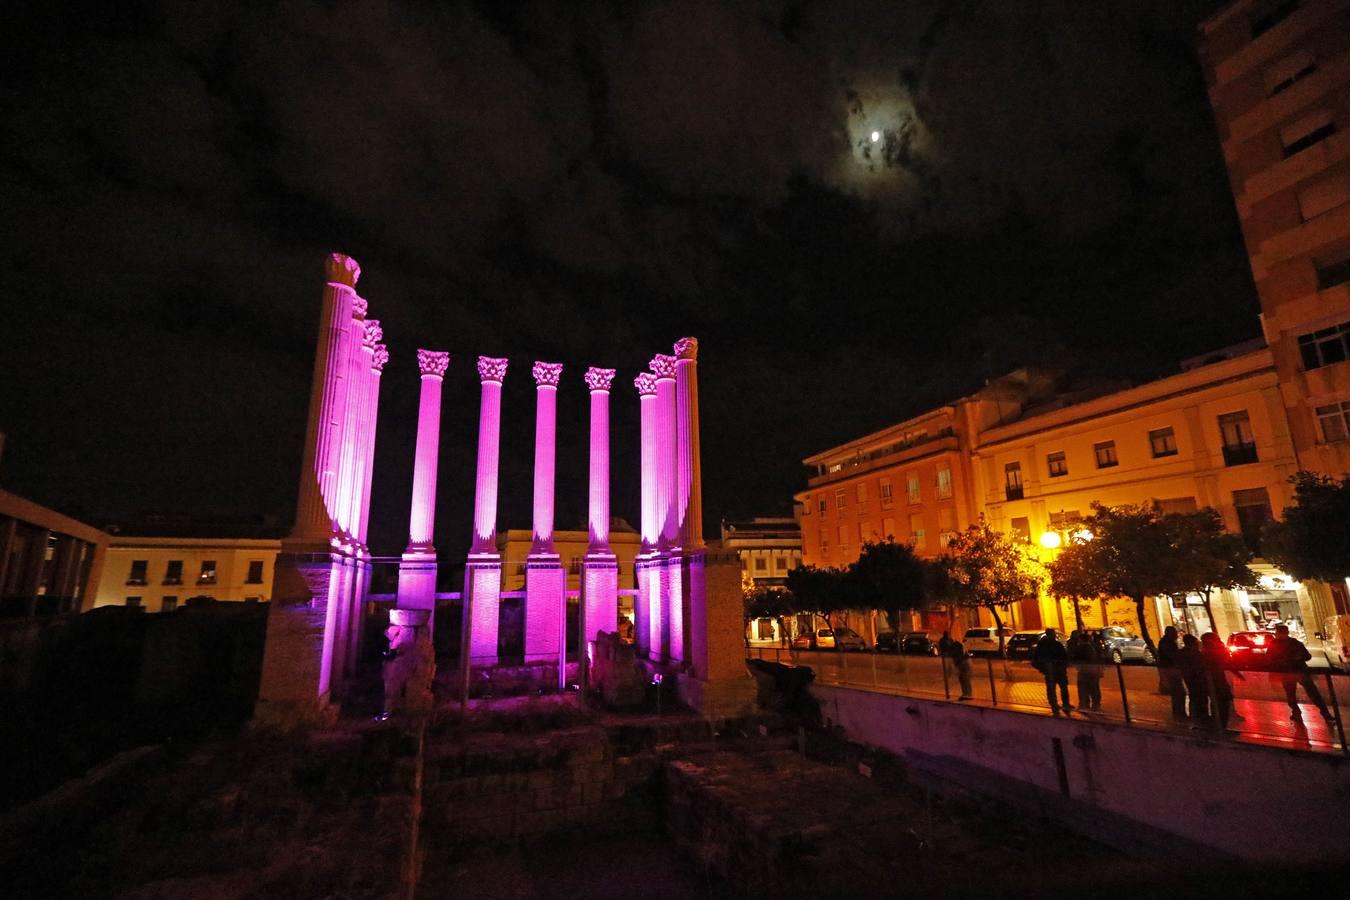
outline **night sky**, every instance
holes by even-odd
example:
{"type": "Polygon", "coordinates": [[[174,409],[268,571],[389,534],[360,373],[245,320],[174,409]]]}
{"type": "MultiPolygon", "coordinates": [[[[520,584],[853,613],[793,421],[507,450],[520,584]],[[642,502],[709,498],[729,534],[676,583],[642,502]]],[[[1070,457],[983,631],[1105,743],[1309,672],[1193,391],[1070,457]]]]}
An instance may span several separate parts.
{"type": "Polygon", "coordinates": [[[449,556],[469,546],[478,398],[477,354],[511,356],[505,391],[501,527],[529,528],[533,429],[532,360],[560,361],[558,528],[580,527],[585,515],[585,366],[619,368],[613,400],[614,512],[637,522],[637,401],[631,378],[682,334],[699,336],[706,529],[725,516],[788,514],[804,456],[977,388],[988,375],[1031,363],[1135,380],[1174,371],[1177,359],[1258,335],[1257,306],[1195,53],[1197,23],[1219,5],[1213,0],[1009,2],[477,2],[101,3],[87,7],[48,0],[7,4],[5,52],[0,57],[0,268],[7,333],[0,356],[0,486],[100,523],[146,511],[293,516],[325,253],[342,249],[362,263],[360,290],[383,323],[392,358],[384,376],[372,519],[374,550],[397,553],[406,541],[420,346],[452,351],[443,413],[437,545],[449,556]]]}

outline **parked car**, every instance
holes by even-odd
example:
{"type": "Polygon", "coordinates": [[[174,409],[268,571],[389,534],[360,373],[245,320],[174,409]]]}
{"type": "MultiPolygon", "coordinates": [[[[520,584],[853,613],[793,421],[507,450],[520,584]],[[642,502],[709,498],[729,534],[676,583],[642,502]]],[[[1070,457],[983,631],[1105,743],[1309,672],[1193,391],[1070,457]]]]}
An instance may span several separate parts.
{"type": "Polygon", "coordinates": [[[962,641],[967,652],[973,655],[988,654],[997,655],[1000,651],[1000,634],[1004,648],[1015,633],[1011,627],[1006,626],[1001,629],[996,629],[992,627],[977,627],[966,629],[962,641]]]}
{"type": "Polygon", "coordinates": [[[905,633],[901,646],[901,653],[908,655],[919,655],[934,656],[938,655],[938,643],[941,636],[938,632],[918,631],[905,633]]]}
{"type": "Polygon", "coordinates": [[[1266,669],[1266,656],[1274,639],[1274,634],[1262,631],[1246,631],[1231,633],[1226,641],[1233,665],[1240,669],[1266,669]]]}
{"type": "Polygon", "coordinates": [[[1044,630],[1034,631],[1016,631],[1008,641],[1006,651],[1009,659],[1029,659],[1043,634],[1044,630]]]}
{"type": "Polygon", "coordinates": [[[898,643],[895,631],[883,631],[877,635],[875,646],[875,651],[879,653],[893,653],[898,652],[898,643]]]}
{"type": "Polygon", "coordinates": [[[793,646],[799,649],[840,649],[848,651],[861,651],[867,649],[867,645],[859,634],[848,628],[844,627],[834,628],[825,627],[817,630],[813,633],[800,634],[794,641],[793,646]]]}
{"type": "Polygon", "coordinates": [[[1137,660],[1147,664],[1152,664],[1156,661],[1154,655],[1142,638],[1136,636],[1119,626],[1109,626],[1098,631],[1107,648],[1110,660],[1114,663],[1121,663],[1132,660],[1137,660]]]}
{"type": "Polygon", "coordinates": [[[1326,618],[1321,635],[1323,649],[1329,666],[1334,669],[1345,670],[1350,664],[1350,615],[1339,615],[1326,618]]]}

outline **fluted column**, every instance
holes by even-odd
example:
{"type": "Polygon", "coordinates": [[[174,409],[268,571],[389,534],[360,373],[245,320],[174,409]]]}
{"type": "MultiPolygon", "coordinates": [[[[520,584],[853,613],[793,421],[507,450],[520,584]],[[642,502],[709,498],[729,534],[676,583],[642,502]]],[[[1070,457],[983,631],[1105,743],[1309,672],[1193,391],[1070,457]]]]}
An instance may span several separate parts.
{"type": "Polygon", "coordinates": [[[434,610],[437,571],[434,538],[436,487],[443,377],[451,359],[447,352],[419,349],[417,355],[421,379],[408,543],[400,563],[397,603],[402,608],[434,610]]]}
{"type": "Polygon", "coordinates": [[[657,478],[656,485],[656,509],[659,526],[659,540],[662,548],[677,546],[679,538],[677,468],[677,438],[675,356],[656,355],[649,364],[656,377],[656,406],[655,449],[657,478]]]}
{"type": "Polygon", "coordinates": [[[290,540],[327,544],[331,535],[332,521],[324,488],[331,473],[330,458],[332,454],[333,425],[342,388],[342,372],[347,359],[347,334],[361,268],[355,260],[343,254],[333,253],[328,256],[325,265],[326,276],[313,372],[295,527],[290,540]]]}
{"type": "Polygon", "coordinates": [[[697,369],[698,340],[692,337],[685,337],[675,343],[676,367],[677,446],[678,465],[677,494],[680,546],[686,551],[702,548],[704,544],[702,530],[701,469],[697,369]]]}
{"type": "Polygon", "coordinates": [[[380,324],[374,320],[367,320],[366,326],[365,357],[368,363],[364,386],[368,424],[362,445],[361,490],[357,534],[362,559],[353,600],[352,626],[348,634],[347,669],[349,674],[354,673],[363,642],[363,615],[370,585],[371,565],[368,544],[368,530],[374,453],[377,429],[380,384],[383,370],[389,359],[387,347],[381,342],[383,334],[380,324]]]}
{"type": "Polygon", "coordinates": [[[615,370],[591,367],[586,373],[585,380],[590,392],[589,501],[589,540],[588,551],[583,562],[580,615],[583,644],[588,646],[601,631],[613,633],[618,630],[618,563],[609,546],[610,518],[609,448],[609,396],[615,370]]]}
{"type": "Polygon", "coordinates": [[[656,508],[656,376],[645,371],[635,378],[634,385],[639,394],[640,412],[640,473],[641,507],[640,528],[641,548],[635,563],[635,577],[638,594],[635,604],[635,637],[638,653],[647,656],[653,647],[659,652],[660,640],[659,579],[655,560],[659,534],[656,508]]]}
{"type": "Polygon", "coordinates": [[[536,384],[536,417],[533,508],[533,534],[531,548],[526,561],[525,634],[525,659],[527,663],[556,662],[563,668],[562,658],[566,612],[566,576],[553,542],[556,446],[556,409],[557,389],[563,366],[555,363],[535,362],[532,371],[536,384]]]}
{"type": "Polygon", "coordinates": [[[464,598],[464,628],[465,646],[461,656],[465,665],[492,665],[496,664],[501,581],[501,565],[495,542],[498,480],[501,394],[508,359],[479,356],[477,365],[481,383],[481,399],[475,497],[474,535],[466,566],[464,598]]]}

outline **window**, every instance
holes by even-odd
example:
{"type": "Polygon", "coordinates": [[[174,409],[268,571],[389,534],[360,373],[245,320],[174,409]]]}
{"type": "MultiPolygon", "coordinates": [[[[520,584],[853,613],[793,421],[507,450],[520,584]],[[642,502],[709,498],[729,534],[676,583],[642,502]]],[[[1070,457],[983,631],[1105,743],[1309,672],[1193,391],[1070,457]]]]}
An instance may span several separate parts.
{"type": "Polygon", "coordinates": [[[783,557],[776,557],[774,560],[774,568],[776,572],[785,572],[788,568],[788,560],[783,557]]]}
{"type": "Polygon", "coordinates": [[[143,605],[143,598],[140,596],[129,596],[125,598],[125,606],[129,608],[141,608],[143,605]]]}
{"type": "Polygon", "coordinates": [[[1171,426],[1149,431],[1149,441],[1153,458],[1157,458],[1176,455],[1178,451],[1173,428],[1171,426]]]}
{"type": "Polygon", "coordinates": [[[132,560],[129,573],[127,577],[126,583],[130,585],[143,585],[147,583],[148,560],[132,560]]]}
{"type": "Polygon", "coordinates": [[[921,483],[917,473],[910,473],[907,477],[907,497],[909,503],[917,503],[921,502],[921,483]]]}
{"type": "Polygon", "coordinates": [[[178,602],[178,596],[168,595],[162,597],[160,612],[172,612],[177,608],[178,602]]]}
{"type": "Polygon", "coordinates": [[[1060,477],[1068,474],[1066,456],[1064,452],[1056,452],[1047,455],[1047,467],[1049,477],[1060,477]]]}
{"type": "Polygon", "coordinates": [[[1096,465],[1098,469],[1113,467],[1118,465],[1118,461],[1116,447],[1114,441],[1103,441],[1094,444],[1094,453],[1096,461],[1096,465]]]}
{"type": "Polygon", "coordinates": [[[890,477],[880,478],[879,489],[879,494],[882,507],[889,507],[892,503],[892,485],[890,477]]]}
{"type": "Polygon", "coordinates": [[[952,477],[950,468],[942,468],[937,471],[936,490],[936,496],[940,499],[949,499],[952,495],[952,477]]]}
{"type": "Polygon", "coordinates": [[[941,548],[947,548],[956,536],[954,531],[940,531],[938,538],[938,543],[941,548]]]}
{"type": "Polygon", "coordinates": [[[1030,543],[1031,537],[1029,521],[1029,517],[1015,517],[1010,520],[1010,536],[1014,542],[1030,543]]]}
{"type": "Polygon", "coordinates": [[[1195,497],[1183,497],[1162,499],[1158,501],[1158,509],[1161,514],[1183,514],[1195,512],[1198,508],[1195,497]]]}
{"type": "Polygon", "coordinates": [[[835,502],[837,510],[841,510],[845,507],[846,501],[846,493],[842,488],[835,491],[835,502]]]}
{"type": "Polygon", "coordinates": [[[167,564],[166,572],[163,583],[167,585],[182,584],[183,560],[170,560],[167,564]]]}
{"type": "Polygon", "coordinates": [[[1239,522],[1239,529],[1244,541],[1255,555],[1260,553],[1261,530],[1273,519],[1266,487],[1233,491],[1233,498],[1239,522]]]}
{"type": "Polygon", "coordinates": [[[1330,111],[1323,109],[1311,113],[1280,130],[1280,135],[1283,148],[1283,157],[1289,158],[1326,139],[1336,133],[1336,126],[1330,111]]]}
{"type": "Polygon", "coordinates": [[[1343,256],[1326,262],[1314,262],[1318,281],[1318,290],[1325,290],[1350,281],[1350,252],[1343,256]]]}
{"type": "Polygon", "coordinates": [[[755,557],[753,562],[754,566],[754,571],[757,573],[767,573],[767,560],[763,557],[755,557]]]}
{"type": "Polygon", "coordinates": [[[1066,530],[1081,523],[1082,519],[1081,512],[1076,509],[1071,510],[1063,510],[1056,512],[1050,514],[1049,519],[1052,530],[1057,530],[1061,531],[1066,530]]]}
{"type": "Polygon", "coordinates": [[[1023,499],[1024,493],[1020,462],[1012,462],[1005,465],[1005,499],[1010,501],[1023,499]]]}
{"type": "Polygon", "coordinates": [[[1305,221],[1313,219],[1350,201],[1350,169],[1344,169],[1307,186],[1298,192],[1298,199],[1301,217],[1305,221]]]}
{"type": "Polygon", "coordinates": [[[1299,336],[1298,341],[1302,363],[1305,370],[1311,370],[1343,361],[1350,357],[1350,320],[1334,326],[1299,336]]]}
{"type": "Polygon", "coordinates": [[[1317,67],[1312,53],[1304,49],[1280,60],[1266,69],[1265,80],[1268,95],[1273,96],[1285,90],[1314,72],[1317,67]]]}
{"type": "Polygon", "coordinates": [[[1297,10],[1299,4],[1297,0],[1265,0],[1256,5],[1248,14],[1251,38],[1255,39],[1273,28],[1297,10]]]}
{"type": "Polygon", "coordinates": [[[819,532],[819,543],[822,550],[826,549],[828,546],[828,534],[827,527],[822,525],[819,532]]]}
{"type": "Polygon", "coordinates": [[[926,534],[924,526],[923,517],[921,514],[910,515],[910,522],[911,542],[916,549],[924,549],[926,542],[926,534]]]}
{"type": "Polygon", "coordinates": [[[198,579],[198,584],[214,584],[216,581],[216,561],[212,560],[203,561],[198,579]]]}
{"type": "Polygon", "coordinates": [[[887,540],[891,540],[897,538],[896,525],[896,520],[891,517],[883,519],[883,532],[882,537],[887,540]]]}
{"type": "Polygon", "coordinates": [[[849,530],[846,525],[840,525],[838,528],[838,542],[841,547],[847,546],[848,542],[848,534],[849,530]]]}
{"type": "Polygon", "coordinates": [[[264,564],[262,560],[251,560],[248,564],[248,570],[246,580],[246,584],[261,584],[263,580],[263,568],[264,564]]]}
{"type": "Polygon", "coordinates": [[[1315,412],[1324,444],[1350,439],[1350,401],[1341,401],[1336,403],[1316,407],[1315,412]]]}
{"type": "Polygon", "coordinates": [[[825,514],[827,510],[827,499],[821,496],[818,500],[818,510],[821,515],[825,514]]]}
{"type": "Polygon", "coordinates": [[[864,504],[868,499],[867,482],[859,482],[856,486],[855,490],[856,494],[856,500],[858,504],[864,504]]]}
{"type": "Polygon", "coordinates": [[[1256,462],[1258,458],[1252,430],[1247,410],[1218,416],[1218,422],[1221,433],[1225,466],[1232,466],[1256,462]]]}

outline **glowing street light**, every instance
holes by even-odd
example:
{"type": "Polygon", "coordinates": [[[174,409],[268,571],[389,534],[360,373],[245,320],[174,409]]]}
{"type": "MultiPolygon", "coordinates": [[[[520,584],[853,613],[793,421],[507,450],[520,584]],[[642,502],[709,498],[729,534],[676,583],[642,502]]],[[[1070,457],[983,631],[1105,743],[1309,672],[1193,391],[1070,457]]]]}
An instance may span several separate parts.
{"type": "Polygon", "coordinates": [[[1062,537],[1058,532],[1050,531],[1045,531],[1040,537],[1040,544],[1046,549],[1052,550],[1059,548],[1062,542],[1062,537]]]}
{"type": "Polygon", "coordinates": [[[881,137],[881,131],[873,130],[870,135],[870,139],[872,143],[876,143],[880,141],[881,137]]]}

